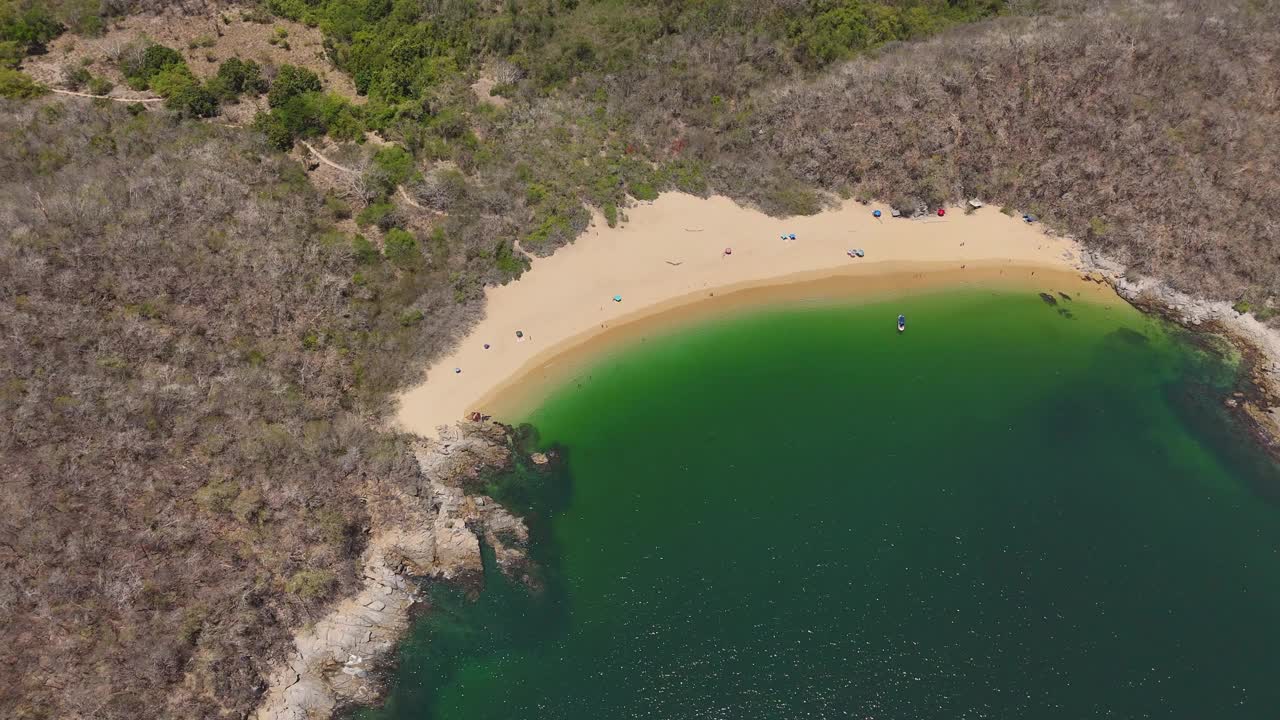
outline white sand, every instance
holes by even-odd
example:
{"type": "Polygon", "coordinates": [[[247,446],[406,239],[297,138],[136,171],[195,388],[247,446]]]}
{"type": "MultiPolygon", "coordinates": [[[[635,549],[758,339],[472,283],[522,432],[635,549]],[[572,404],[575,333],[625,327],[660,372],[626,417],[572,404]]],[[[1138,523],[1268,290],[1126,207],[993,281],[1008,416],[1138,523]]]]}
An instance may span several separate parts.
{"type": "Polygon", "coordinates": [[[428,367],[424,382],[401,395],[397,421],[404,430],[435,437],[439,426],[459,421],[475,410],[503,419],[494,400],[535,368],[612,327],[707,298],[709,292],[763,286],[810,277],[849,274],[848,283],[858,283],[877,271],[901,273],[907,268],[959,270],[962,265],[1006,263],[1010,266],[1070,270],[1078,266],[1079,248],[1073,241],[1046,235],[1040,228],[988,206],[968,215],[958,208],[949,208],[945,216],[910,220],[891,218],[888,205],[852,203],[815,216],[777,219],[738,206],[724,196],[704,199],[682,194],[664,194],[655,202],[628,209],[629,223],[612,230],[600,220],[573,244],[539,260],[519,281],[486,290],[486,317],[456,350],[428,367]],[[853,247],[865,249],[865,258],[851,260],[845,252],[853,247]],[[779,239],[783,233],[796,235],[794,242],[779,239]],[[878,221],[871,212],[878,207],[884,214],[878,221]],[[522,330],[526,340],[517,343],[516,330],[522,330]]]}

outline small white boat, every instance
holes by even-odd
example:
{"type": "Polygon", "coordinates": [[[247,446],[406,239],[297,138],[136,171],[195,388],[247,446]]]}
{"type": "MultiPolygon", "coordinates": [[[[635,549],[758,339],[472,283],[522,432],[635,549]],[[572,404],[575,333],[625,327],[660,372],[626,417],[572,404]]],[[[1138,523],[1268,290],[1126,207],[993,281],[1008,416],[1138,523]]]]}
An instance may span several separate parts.
{"type": "Polygon", "coordinates": [[[897,327],[899,334],[905,331],[906,322],[904,315],[900,314],[897,320],[897,327]]]}

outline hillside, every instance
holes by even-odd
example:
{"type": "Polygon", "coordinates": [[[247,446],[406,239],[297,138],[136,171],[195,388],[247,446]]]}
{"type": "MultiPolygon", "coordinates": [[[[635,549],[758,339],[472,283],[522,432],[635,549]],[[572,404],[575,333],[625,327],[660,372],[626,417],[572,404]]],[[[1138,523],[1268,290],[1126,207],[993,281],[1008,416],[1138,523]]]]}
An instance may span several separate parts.
{"type": "Polygon", "coordinates": [[[175,124],[159,116],[70,103],[0,107],[3,131],[0,272],[5,279],[0,306],[0,398],[7,427],[0,444],[5,503],[0,598],[7,619],[0,632],[15,664],[0,693],[0,713],[7,717],[143,717],[164,706],[169,717],[212,717],[243,712],[254,704],[266,654],[358,580],[357,558],[369,522],[361,495],[377,495],[379,483],[399,483],[415,475],[403,439],[371,429],[366,394],[377,370],[361,370],[383,342],[368,333],[377,321],[352,280],[356,265],[347,246],[327,230],[322,202],[299,167],[247,134],[201,125],[175,124]]]}
{"type": "Polygon", "coordinates": [[[10,682],[0,684],[0,716],[20,718],[241,717],[257,703],[269,663],[287,649],[292,633],[358,586],[357,560],[371,529],[369,505],[417,476],[406,437],[383,430],[390,397],[483,314],[483,287],[520,277],[528,254],[547,254],[577,238],[596,211],[607,224],[626,223],[626,206],[666,190],[724,194],[776,214],[815,213],[839,196],[884,199],[908,213],[974,197],[1027,211],[1094,248],[1195,295],[1246,302],[1261,319],[1273,316],[1280,287],[1280,238],[1272,200],[1280,194],[1280,149],[1271,140],[1280,121],[1280,2],[1140,3],[826,0],[686,3],[273,0],[257,5],[94,5],[0,0],[0,90],[0,203],[0,479],[6,511],[0,529],[0,636],[8,650],[10,682]],[[119,97],[165,97],[165,109],[40,93],[28,80],[119,97]],[[146,33],[185,19],[206,30],[198,37],[146,33]],[[310,142],[355,174],[311,161],[299,142],[310,142]]]}

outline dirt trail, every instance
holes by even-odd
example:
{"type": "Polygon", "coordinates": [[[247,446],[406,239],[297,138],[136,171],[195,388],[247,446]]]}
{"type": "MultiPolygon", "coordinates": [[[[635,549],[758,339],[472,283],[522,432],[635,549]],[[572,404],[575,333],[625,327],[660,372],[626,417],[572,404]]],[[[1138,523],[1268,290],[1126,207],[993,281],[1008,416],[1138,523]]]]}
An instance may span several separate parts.
{"type": "Polygon", "coordinates": [[[356,175],[361,175],[360,171],[336,163],[330,160],[309,143],[305,141],[299,140],[300,144],[302,145],[322,163],[337,170],[356,175]]]}
{"type": "Polygon", "coordinates": [[[163,98],[127,98],[102,95],[95,95],[54,88],[50,88],[51,92],[58,94],[94,99],[103,99],[118,102],[135,103],[152,103],[163,102],[163,98]]]}
{"type": "MultiPolygon", "coordinates": [[[[299,143],[307,149],[321,163],[337,170],[358,176],[363,174],[359,171],[339,164],[327,158],[308,142],[299,140],[299,143]]],[[[401,184],[397,189],[398,195],[404,202],[418,210],[431,213],[438,216],[445,216],[447,213],[422,206],[411,197],[401,184]]]]}

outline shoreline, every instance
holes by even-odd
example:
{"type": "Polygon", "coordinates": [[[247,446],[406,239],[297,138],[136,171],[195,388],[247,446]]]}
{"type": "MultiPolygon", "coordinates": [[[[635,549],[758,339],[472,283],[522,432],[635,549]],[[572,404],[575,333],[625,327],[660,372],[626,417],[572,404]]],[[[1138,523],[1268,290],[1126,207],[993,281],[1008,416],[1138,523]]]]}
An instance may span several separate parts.
{"type": "MultiPolygon", "coordinates": [[[[908,295],[913,296],[962,290],[1021,291],[1029,292],[1060,291],[1095,302],[1122,301],[1109,286],[1083,278],[1079,271],[1046,266],[1012,265],[992,262],[970,263],[963,272],[950,263],[885,263],[883,267],[864,267],[841,271],[821,271],[780,277],[765,283],[748,283],[682,296],[638,311],[600,328],[590,329],[542,351],[476,401],[476,410],[510,424],[522,421],[555,392],[610,354],[624,352],[649,338],[679,331],[688,327],[765,309],[881,301],[908,295]]],[[[885,327],[891,328],[893,318],[888,316],[885,327]]]]}
{"type": "Polygon", "coordinates": [[[988,206],[971,212],[949,207],[946,215],[912,219],[889,218],[889,206],[850,201],[813,216],[777,220],[720,196],[706,198],[670,193],[628,210],[631,222],[609,229],[600,218],[576,242],[534,262],[520,280],[486,290],[486,315],[453,350],[429,364],[422,381],[397,396],[396,427],[424,437],[437,437],[441,429],[479,413],[509,422],[528,402],[519,398],[555,382],[544,369],[581,346],[601,347],[600,337],[618,338],[616,328],[664,315],[706,317],[720,296],[843,282],[839,297],[906,291],[949,283],[955,285],[998,281],[1003,273],[1060,273],[1078,283],[1084,255],[1075,240],[1050,235],[1042,228],[988,206]],[[849,258],[847,249],[864,249],[864,258],[849,258]]]}
{"type": "MultiPolygon", "coordinates": [[[[730,258],[702,259],[680,283],[662,282],[647,297],[637,284],[661,269],[656,263],[601,275],[588,273],[626,241],[653,239],[652,214],[670,226],[672,217],[661,200],[631,211],[639,228],[591,229],[575,244],[539,260],[521,281],[486,291],[488,313],[455,350],[430,364],[428,380],[402,394],[397,424],[427,438],[416,457],[433,496],[454,491],[439,480],[473,472],[511,450],[494,435],[502,426],[489,421],[465,421],[471,410],[493,415],[501,421],[519,420],[582,369],[651,335],[766,307],[862,300],[962,289],[1060,291],[1100,303],[1123,302],[1197,332],[1222,335],[1244,352],[1251,387],[1223,401],[1273,457],[1280,459],[1280,333],[1231,310],[1229,303],[1192,298],[1148,279],[1126,276],[1126,268],[1095,253],[1084,253],[1074,240],[1054,237],[988,207],[939,232],[933,220],[884,220],[901,231],[861,240],[869,259],[845,262],[830,257],[842,239],[830,229],[814,251],[782,256],[796,245],[771,250],[763,240],[752,238],[760,262],[723,273],[714,263],[730,258]],[[530,340],[487,355],[481,348],[487,334],[514,323],[528,323],[530,340]],[[594,298],[610,284],[626,282],[624,300],[639,296],[641,303],[610,303],[594,298]],[[489,360],[485,373],[449,373],[450,367],[475,358],[489,360]],[[556,318],[556,314],[585,300],[596,299],[595,307],[556,318]],[[446,405],[422,411],[421,404],[438,399],[446,405]],[[978,238],[989,227],[1003,236],[978,238]],[[464,374],[469,382],[446,385],[464,374]]],[[[275,720],[330,716],[336,706],[377,702],[388,679],[375,671],[391,657],[410,624],[413,581],[398,558],[394,569],[383,573],[384,557],[368,556],[365,574],[378,594],[409,592],[381,622],[375,647],[299,629],[294,654],[279,666],[254,717],[275,720]]],[[[497,513],[489,523],[524,527],[491,502],[492,509],[440,510],[440,519],[418,520],[433,528],[422,545],[427,548],[462,530],[455,518],[497,513]]],[[[870,206],[845,203],[840,209],[807,219],[816,224],[850,222],[854,234],[872,222],[870,206]]],[[[338,603],[326,622],[348,625],[353,613],[363,625],[369,608],[359,597],[338,603]]],[[[447,576],[475,552],[444,563],[429,562],[425,553],[422,569],[447,576]]],[[[652,260],[672,243],[632,243],[632,253],[652,260]]],[[[389,522],[380,531],[403,547],[404,523],[389,522]]],[[[760,214],[732,205],[730,227],[760,214]]],[[[683,248],[687,252],[703,251],[719,243],[712,238],[683,248]]],[[[729,202],[678,196],[675,205],[729,202]]],[[[774,226],[799,226],[798,221],[765,219],[774,226]]],[[[443,542],[447,546],[472,543],[465,535],[443,542]]]]}

